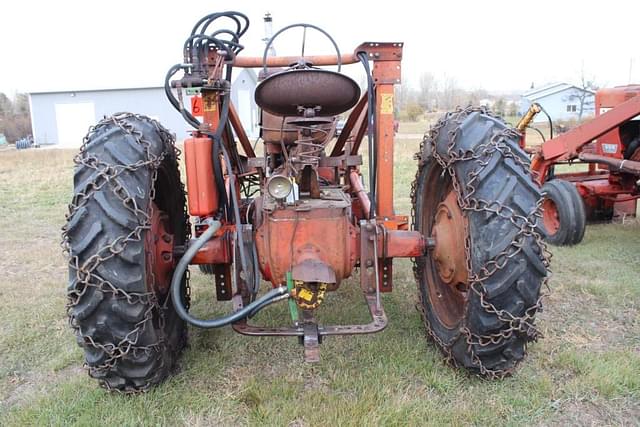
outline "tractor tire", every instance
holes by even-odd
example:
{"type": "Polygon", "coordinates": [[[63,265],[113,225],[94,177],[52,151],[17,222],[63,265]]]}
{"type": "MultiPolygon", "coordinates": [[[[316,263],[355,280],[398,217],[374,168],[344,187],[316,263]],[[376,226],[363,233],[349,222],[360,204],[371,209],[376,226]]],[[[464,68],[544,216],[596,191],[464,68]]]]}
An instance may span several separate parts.
{"type": "Polygon", "coordinates": [[[545,244],[538,228],[540,191],[531,176],[528,157],[519,147],[519,134],[483,109],[469,108],[445,115],[425,137],[418,155],[419,167],[412,187],[413,227],[424,235],[431,244],[428,254],[414,259],[414,271],[419,293],[419,308],[428,333],[449,362],[487,378],[501,378],[511,373],[525,356],[528,342],[536,340],[539,334],[534,325],[535,313],[541,309],[541,287],[546,283],[549,263],[545,244]]]}
{"type": "Polygon", "coordinates": [[[543,195],[544,199],[542,204],[543,218],[542,224],[547,242],[557,246],[570,245],[574,245],[580,243],[583,239],[586,227],[586,214],[584,204],[580,195],[576,187],[569,182],[559,179],[555,179],[545,183],[542,188],[543,195]]]}
{"type": "MultiPolygon", "coordinates": [[[[154,119],[124,112],[103,120],[90,130],[74,162],[74,194],[63,230],[63,244],[69,254],[69,276],[67,313],[79,345],[83,348],[89,375],[94,378],[106,389],[128,393],[144,391],[163,380],[169,374],[186,343],[186,326],[173,307],[169,291],[173,267],[173,245],[184,245],[190,236],[190,227],[185,209],[185,194],[178,170],[178,153],[174,145],[174,137],[154,119]]],[[[186,274],[183,283],[184,303],[188,304],[186,274]]]]}

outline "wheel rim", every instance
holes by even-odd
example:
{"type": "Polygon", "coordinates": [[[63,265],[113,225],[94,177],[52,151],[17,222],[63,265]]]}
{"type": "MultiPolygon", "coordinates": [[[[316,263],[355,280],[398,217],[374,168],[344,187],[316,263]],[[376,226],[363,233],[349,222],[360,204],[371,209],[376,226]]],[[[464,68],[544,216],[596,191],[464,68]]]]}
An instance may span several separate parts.
{"type": "Polygon", "coordinates": [[[174,235],[167,231],[169,218],[167,214],[158,207],[155,202],[151,201],[150,224],[150,228],[147,232],[145,238],[145,256],[147,268],[147,289],[159,295],[166,295],[168,292],[174,268],[173,250],[174,242],[174,235]]]}
{"type": "Polygon", "coordinates": [[[468,231],[467,219],[463,214],[457,202],[457,196],[451,183],[451,177],[441,175],[441,169],[434,167],[425,183],[420,228],[426,237],[432,237],[436,242],[430,255],[425,258],[423,277],[427,280],[426,284],[428,297],[434,314],[443,326],[449,329],[453,329],[460,324],[466,308],[469,282],[465,244],[468,231]]]}
{"type": "Polygon", "coordinates": [[[543,218],[543,222],[545,229],[549,235],[555,235],[559,231],[560,227],[560,221],[559,212],[556,204],[553,200],[549,198],[545,198],[542,204],[543,218]]]}

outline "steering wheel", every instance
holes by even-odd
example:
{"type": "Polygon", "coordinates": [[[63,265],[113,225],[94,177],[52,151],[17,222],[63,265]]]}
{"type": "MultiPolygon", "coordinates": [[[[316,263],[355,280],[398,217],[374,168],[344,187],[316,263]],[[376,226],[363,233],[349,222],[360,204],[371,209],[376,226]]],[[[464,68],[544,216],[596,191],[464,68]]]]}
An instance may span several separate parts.
{"type": "Polygon", "coordinates": [[[288,30],[293,28],[300,27],[304,28],[301,54],[301,58],[304,59],[306,36],[306,31],[308,27],[321,33],[330,40],[335,49],[337,57],[337,71],[340,72],[342,63],[340,51],[337,44],[333,38],[323,29],[313,25],[304,23],[297,23],[285,27],[276,32],[269,40],[266,45],[263,56],[263,71],[265,76],[267,72],[267,62],[268,52],[273,42],[279,35],[288,30]]]}

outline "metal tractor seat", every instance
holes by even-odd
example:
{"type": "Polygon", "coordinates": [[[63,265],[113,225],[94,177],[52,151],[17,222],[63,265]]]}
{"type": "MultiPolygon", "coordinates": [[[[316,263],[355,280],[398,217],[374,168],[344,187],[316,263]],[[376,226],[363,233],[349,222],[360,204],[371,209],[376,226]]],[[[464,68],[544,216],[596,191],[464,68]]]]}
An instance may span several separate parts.
{"type": "Polygon", "coordinates": [[[313,109],[316,116],[333,116],[341,114],[349,110],[358,102],[360,95],[360,88],[354,80],[340,73],[323,69],[309,68],[293,69],[274,74],[268,77],[257,86],[255,93],[255,101],[258,106],[269,113],[281,116],[302,116],[306,110],[313,109]]]}

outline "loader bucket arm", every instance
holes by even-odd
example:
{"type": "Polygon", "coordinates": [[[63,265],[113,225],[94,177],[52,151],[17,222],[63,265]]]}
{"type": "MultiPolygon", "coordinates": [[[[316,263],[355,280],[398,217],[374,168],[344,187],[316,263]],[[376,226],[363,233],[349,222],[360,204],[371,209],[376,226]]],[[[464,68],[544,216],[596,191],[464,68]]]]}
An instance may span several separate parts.
{"type": "Polygon", "coordinates": [[[640,94],[602,114],[590,120],[571,130],[543,143],[532,159],[531,169],[538,173],[537,180],[541,185],[544,181],[549,167],[556,162],[578,158],[581,149],[587,144],[640,114],[640,94]]]}

